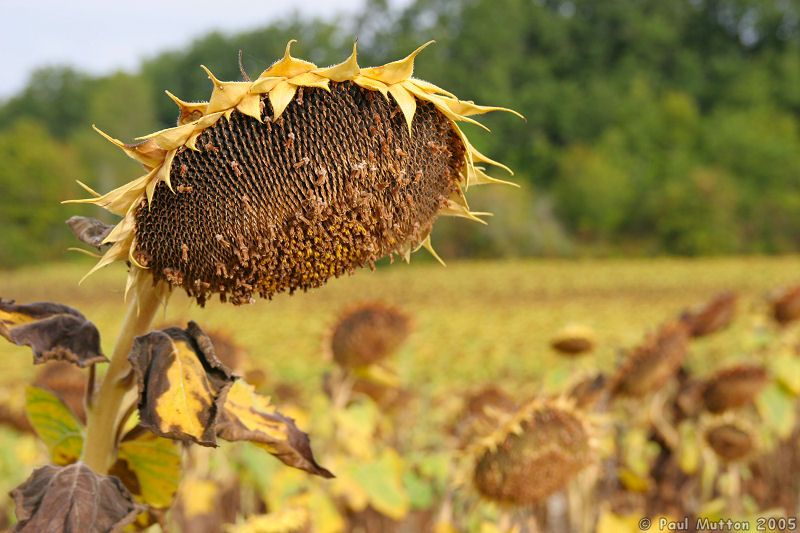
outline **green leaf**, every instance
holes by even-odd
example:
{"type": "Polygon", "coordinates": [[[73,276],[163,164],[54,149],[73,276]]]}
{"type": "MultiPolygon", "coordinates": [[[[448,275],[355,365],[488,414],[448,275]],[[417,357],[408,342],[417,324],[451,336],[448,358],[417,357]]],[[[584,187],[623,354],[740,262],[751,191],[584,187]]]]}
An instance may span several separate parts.
{"type": "Polygon", "coordinates": [[[773,358],[770,365],[773,374],[777,379],[779,383],[795,396],[800,396],[800,358],[788,353],[786,353],[773,358]]]}
{"type": "Polygon", "coordinates": [[[762,392],[757,399],[756,403],[759,412],[766,426],[781,438],[787,438],[791,433],[795,423],[795,417],[794,400],[791,395],[787,392],[777,383],[770,383],[762,392]]]}
{"type": "Polygon", "coordinates": [[[370,504],[379,512],[395,520],[401,519],[408,513],[410,504],[409,497],[403,485],[402,475],[403,461],[394,450],[385,450],[376,461],[356,464],[351,467],[352,478],[364,489],[368,496],[370,504]]]}
{"type": "Polygon", "coordinates": [[[433,488],[429,482],[409,469],[403,476],[403,481],[404,487],[408,495],[411,507],[415,509],[427,509],[433,502],[434,496],[434,492],[433,488]]]}
{"type": "Polygon", "coordinates": [[[74,462],[81,456],[83,440],[80,423],[69,409],[54,393],[38,387],[27,387],[26,392],[26,411],[28,419],[38,435],[48,448],[53,463],[57,465],[66,465],[74,462]]]}
{"type": "Polygon", "coordinates": [[[159,437],[148,431],[140,431],[133,439],[123,441],[120,445],[117,459],[126,463],[127,472],[134,475],[136,480],[135,487],[128,486],[132,493],[141,501],[155,508],[165,508],[171,505],[178,488],[181,476],[181,452],[178,444],[174,441],[159,437]]]}
{"type": "Polygon", "coordinates": [[[678,452],[678,463],[681,470],[688,475],[692,475],[699,469],[701,458],[701,450],[698,442],[697,431],[695,426],[692,422],[686,421],[679,425],[679,430],[680,438],[678,452]]]}

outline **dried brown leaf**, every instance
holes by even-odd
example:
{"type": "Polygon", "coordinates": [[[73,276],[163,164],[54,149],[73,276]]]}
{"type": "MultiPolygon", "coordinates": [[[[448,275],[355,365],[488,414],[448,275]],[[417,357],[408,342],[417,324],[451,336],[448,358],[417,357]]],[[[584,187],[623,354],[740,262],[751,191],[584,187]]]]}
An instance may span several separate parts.
{"type": "Polygon", "coordinates": [[[109,234],[114,226],[106,224],[101,221],[91,217],[73,216],[68,219],[66,223],[70,228],[76,238],[83,243],[93,246],[99,250],[104,246],[103,241],[109,234]]]}
{"type": "Polygon", "coordinates": [[[34,365],[53,360],[61,360],[70,362],[82,368],[100,362],[108,362],[101,351],[99,330],[77,310],[64,305],[48,302],[43,302],[28,304],[16,304],[12,301],[4,301],[0,298],[0,335],[18,345],[29,345],[34,353],[34,365]]]}
{"type": "Polygon", "coordinates": [[[217,423],[217,433],[219,437],[229,441],[250,441],[258,444],[287,465],[327,478],[334,477],[332,473],[318,464],[313,456],[308,435],[297,428],[294,420],[279,413],[266,397],[257,394],[250,385],[238,380],[219,396],[220,414],[217,423]]]}
{"type": "Polygon", "coordinates": [[[36,469],[26,481],[11,493],[16,505],[17,522],[14,532],[82,533],[102,533],[121,530],[125,525],[130,524],[141,510],[135,503],[130,493],[116,477],[97,474],[81,462],[62,467],[49,465],[36,469]]]}

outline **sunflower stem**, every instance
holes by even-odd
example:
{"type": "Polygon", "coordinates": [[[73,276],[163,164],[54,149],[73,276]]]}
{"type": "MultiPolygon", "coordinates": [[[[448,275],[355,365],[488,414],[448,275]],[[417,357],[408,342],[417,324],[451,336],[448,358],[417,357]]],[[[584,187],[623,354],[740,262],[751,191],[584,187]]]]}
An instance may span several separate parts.
{"type": "Polygon", "coordinates": [[[94,471],[103,474],[108,472],[116,459],[116,447],[121,425],[125,423],[126,415],[135,400],[135,387],[128,358],[135,337],[144,334],[149,328],[161,302],[157,290],[149,283],[143,283],[139,291],[134,291],[129,301],[128,308],[107,371],[87,417],[87,428],[82,457],[82,461],[94,471]]]}

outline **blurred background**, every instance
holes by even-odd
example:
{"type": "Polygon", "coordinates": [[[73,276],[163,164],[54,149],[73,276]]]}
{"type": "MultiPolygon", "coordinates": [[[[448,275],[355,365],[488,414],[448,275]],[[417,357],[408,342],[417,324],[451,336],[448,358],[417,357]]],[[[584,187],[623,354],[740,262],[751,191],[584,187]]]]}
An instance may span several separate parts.
{"type": "MultiPolygon", "coordinates": [[[[487,227],[452,218],[436,222],[432,241],[449,266],[442,268],[423,252],[411,264],[331,280],[323,289],[235,308],[215,301],[202,308],[176,290],[156,327],[197,321],[241,372],[310,434],[317,458],[338,476],[321,482],[286,468],[252,444],[228,445],[217,456],[192,448],[174,506],[177,471],[158,476],[174,483],[160,507],[152,503],[165,530],[201,532],[307,531],[570,532],[634,533],[642,516],[746,518],[797,516],[800,505],[800,227],[800,0],[360,0],[136,2],[0,0],[4,29],[0,36],[0,296],[26,302],[53,301],[79,308],[101,331],[104,352],[110,354],[123,312],[124,264],[107,268],[78,285],[95,260],[66,250],[77,244],[63,221],[75,214],[116,222],[100,211],[59,202],[84,195],[76,179],[103,193],[138,176],[142,169],[90,129],[92,124],[125,142],[175,123],[177,111],[164,89],[187,101],[207,99],[212,88],[201,63],[222,79],[239,80],[238,52],[252,77],[282,55],[288,39],[299,39],[292,53],[324,66],[342,61],[357,39],[361,66],[402,58],[429,38],[438,41],[417,59],[415,74],[476,103],[510,107],[524,114],[526,122],[502,113],[483,117],[492,134],[464,125],[477,149],[514,169],[519,187],[474,187],[468,192],[472,209],[495,213],[487,227]],[[533,398],[566,420],[554,398],[567,396],[578,405],[598,445],[592,464],[569,465],[565,475],[532,476],[553,484],[517,509],[495,504],[491,490],[470,484],[486,435],[497,435],[533,398]],[[373,308],[401,317],[399,331],[384,327],[392,345],[377,362],[349,367],[336,355],[335,332],[360,329],[378,336],[351,334],[353,349],[376,355],[381,319],[351,327],[351,318],[373,308]]],[[[28,349],[0,341],[0,528],[14,523],[13,503],[7,495],[52,453],[35,439],[26,382],[56,392],[81,416],[86,373],[49,364],[33,367],[28,349]]],[[[538,454],[538,443],[525,466],[509,460],[512,472],[555,472],[559,462],[538,454]]]]}
{"type": "Polygon", "coordinates": [[[168,90],[187,100],[207,98],[211,85],[199,65],[204,63],[223,79],[240,79],[236,53],[243,49],[245,69],[256,74],[280,56],[289,38],[299,39],[294,52],[319,64],[331,64],[346,57],[353,41],[358,39],[361,65],[378,64],[404,55],[429,38],[437,41],[418,61],[416,75],[446,87],[464,99],[511,107],[525,114],[527,123],[504,116],[485,117],[492,134],[470,130],[478,148],[514,168],[522,189],[488,188],[477,193],[473,206],[497,213],[488,228],[443,223],[433,237],[445,257],[773,254],[796,251],[800,235],[800,3],[795,0],[653,0],[606,2],[587,0],[363,0],[349,0],[335,8],[327,2],[271,2],[269,9],[238,1],[226,2],[224,9],[211,2],[173,2],[166,9],[144,1],[135,8],[88,1],[65,12],[54,3],[2,2],[10,16],[2,42],[5,66],[0,101],[0,268],[65,257],[71,238],[63,222],[75,209],[60,206],[58,201],[82,195],[75,178],[103,192],[139,174],[136,166],[90,129],[92,123],[124,141],[174,124],[177,109],[162,91],[168,90]]]}

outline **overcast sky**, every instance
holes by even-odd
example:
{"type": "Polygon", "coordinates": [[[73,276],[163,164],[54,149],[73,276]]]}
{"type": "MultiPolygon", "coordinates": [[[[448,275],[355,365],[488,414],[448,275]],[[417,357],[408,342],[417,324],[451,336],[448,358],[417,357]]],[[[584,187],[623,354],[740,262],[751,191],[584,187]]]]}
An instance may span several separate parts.
{"type": "Polygon", "coordinates": [[[95,74],[108,72],[117,69],[134,69],[143,57],[149,57],[161,51],[184,45],[193,38],[214,30],[232,31],[253,28],[297,10],[312,16],[326,16],[341,12],[357,12],[364,0],[176,0],[140,0],[128,1],[106,0],[0,0],[2,27],[0,34],[0,64],[2,71],[0,78],[0,100],[8,97],[23,87],[31,71],[37,67],[56,64],[70,64],[95,74]]]}

